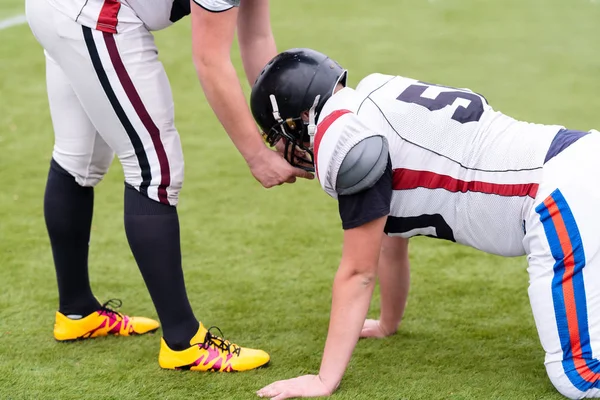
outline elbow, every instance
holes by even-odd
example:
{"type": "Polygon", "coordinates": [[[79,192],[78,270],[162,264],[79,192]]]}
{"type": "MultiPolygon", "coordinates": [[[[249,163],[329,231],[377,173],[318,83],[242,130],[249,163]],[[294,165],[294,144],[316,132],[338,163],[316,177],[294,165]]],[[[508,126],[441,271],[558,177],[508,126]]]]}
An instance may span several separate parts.
{"type": "Polygon", "coordinates": [[[374,286],[377,277],[375,272],[373,271],[364,271],[360,272],[357,272],[356,276],[357,276],[360,281],[361,286],[368,287],[370,287],[374,286]]]}
{"type": "Polygon", "coordinates": [[[333,283],[333,292],[336,293],[350,291],[355,296],[370,296],[374,289],[377,277],[376,268],[369,267],[356,265],[347,265],[341,265],[336,274],[333,283]]]}
{"type": "Polygon", "coordinates": [[[211,59],[203,54],[194,54],[193,58],[193,62],[196,70],[199,76],[202,77],[208,74],[212,67],[211,59]]]}
{"type": "Polygon", "coordinates": [[[348,282],[352,282],[354,285],[358,284],[362,287],[370,287],[374,286],[377,278],[378,266],[378,252],[373,251],[374,255],[370,256],[358,255],[351,252],[347,252],[343,254],[339,267],[336,273],[336,280],[348,282]]]}
{"type": "Polygon", "coordinates": [[[193,62],[196,70],[198,74],[201,78],[210,74],[215,71],[223,71],[226,67],[228,63],[231,64],[231,61],[228,54],[224,56],[218,53],[203,50],[201,51],[194,51],[193,56],[193,62]]]}
{"type": "Polygon", "coordinates": [[[362,287],[369,288],[374,286],[377,278],[376,269],[375,267],[367,267],[365,268],[353,268],[349,270],[345,271],[340,274],[340,279],[347,281],[353,281],[357,283],[362,287]]]}
{"type": "Polygon", "coordinates": [[[245,34],[239,33],[238,38],[239,46],[242,48],[248,48],[252,49],[257,48],[261,48],[269,44],[275,43],[274,37],[271,31],[257,32],[250,32],[245,34]]]}

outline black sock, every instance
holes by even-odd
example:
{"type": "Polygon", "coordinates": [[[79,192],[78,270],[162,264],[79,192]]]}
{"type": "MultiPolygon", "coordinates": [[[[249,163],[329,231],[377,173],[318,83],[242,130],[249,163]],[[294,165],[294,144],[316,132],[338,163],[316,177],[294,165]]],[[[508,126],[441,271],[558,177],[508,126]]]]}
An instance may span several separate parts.
{"type": "Polygon", "coordinates": [[[143,195],[126,183],[125,190],[125,228],[128,241],[157,311],[163,330],[163,337],[172,350],[182,350],[188,348],[190,339],[196,334],[199,324],[193,313],[186,292],[181,262],[180,237],[178,214],[175,207],[154,201],[143,195]]]}
{"type": "Polygon", "coordinates": [[[76,314],[85,316],[97,310],[101,306],[91,292],[88,273],[88,256],[90,233],[93,210],[94,193],[93,188],[79,186],[74,178],[57,163],[52,159],[48,176],[44,199],[44,215],[52,249],[59,291],[59,311],[65,315],[76,314]]]}

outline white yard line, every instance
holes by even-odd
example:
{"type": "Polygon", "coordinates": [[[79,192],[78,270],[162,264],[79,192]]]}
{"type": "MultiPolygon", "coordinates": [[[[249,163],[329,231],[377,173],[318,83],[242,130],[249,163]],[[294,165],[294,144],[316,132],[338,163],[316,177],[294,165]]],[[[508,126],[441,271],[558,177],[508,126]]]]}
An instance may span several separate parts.
{"type": "Polygon", "coordinates": [[[19,15],[12,17],[6,19],[0,20],[0,30],[6,29],[15,26],[23,24],[27,22],[26,17],[26,16],[22,14],[23,15],[19,15]]]}

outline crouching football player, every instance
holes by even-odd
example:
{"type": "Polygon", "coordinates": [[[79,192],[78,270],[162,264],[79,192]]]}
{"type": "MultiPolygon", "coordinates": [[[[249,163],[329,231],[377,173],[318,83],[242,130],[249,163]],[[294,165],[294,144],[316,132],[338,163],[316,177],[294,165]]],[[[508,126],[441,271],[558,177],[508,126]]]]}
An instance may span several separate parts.
{"type": "Polygon", "coordinates": [[[295,49],[277,55],[263,70],[254,86],[250,102],[253,114],[270,144],[285,143],[287,159],[294,165],[315,170],[324,192],[338,200],[344,235],[342,259],[334,281],[330,325],[319,374],[276,382],[260,390],[257,395],[279,399],[329,395],[337,389],[359,336],[384,336],[395,332],[402,317],[408,290],[407,238],[417,235],[426,235],[465,244],[489,253],[507,256],[528,255],[530,281],[529,296],[541,343],[546,353],[545,364],[549,378],[558,391],[568,398],[600,397],[600,365],[597,352],[600,348],[600,241],[596,240],[600,216],[595,210],[600,201],[600,186],[587,184],[600,168],[600,132],[571,131],[562,127],[521,122],[492,109],[484,97],[469,90],[440,86],[398,76],[371,74],[361,81],[355,90],[344,86],[347,72],[327,56],[309,49],[295,49]],[[380,321],[365,320],[378,273],[382,292],[380,321]]]}

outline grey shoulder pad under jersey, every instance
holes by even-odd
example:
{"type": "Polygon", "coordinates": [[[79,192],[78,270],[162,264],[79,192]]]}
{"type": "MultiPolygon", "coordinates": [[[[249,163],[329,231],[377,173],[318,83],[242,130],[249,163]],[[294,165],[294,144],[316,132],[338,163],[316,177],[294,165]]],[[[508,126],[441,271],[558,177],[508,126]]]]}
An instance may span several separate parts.
{"type": "Polygon", "coordinates": [[[358,193],[371,187],[377,182],[384,172],[387,166],[389,152],[388,143],[385,137],[381,136],[372,136],[362,140],[353,147],[346,155],[340,167],[337,178],[336,185],[336,190],[339,195],[349,195],[358,193]]]}

